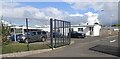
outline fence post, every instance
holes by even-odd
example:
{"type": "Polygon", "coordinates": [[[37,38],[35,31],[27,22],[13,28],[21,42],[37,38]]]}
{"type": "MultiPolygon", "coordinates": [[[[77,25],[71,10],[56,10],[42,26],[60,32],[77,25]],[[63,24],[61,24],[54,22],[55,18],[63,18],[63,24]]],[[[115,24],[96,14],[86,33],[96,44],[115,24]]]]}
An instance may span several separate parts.
{"type": "Polygon", "coordinates": [[[71,23],[69,21],[69,45],[71,42],[71,23]]]}
{"type": "Polygon", "coordinates": [[[14,28],[14,38],[15,42],[17,42],[16,33],[16,28],[14,28]]]}
{"type": "Polygon", "coordinates": [[[50,37],[52,50],[53,50],[53,19],[51,17],[50,22],[50,37]]]}
{"type": "Polygon", "coordinates": [[[29,41],[28,36],[28,18],[26,18],[26,23],[27,35],[27,42],[28,40],[27,44],[28,52],[29,50],[29,43],[28,39],[29,41]]]}

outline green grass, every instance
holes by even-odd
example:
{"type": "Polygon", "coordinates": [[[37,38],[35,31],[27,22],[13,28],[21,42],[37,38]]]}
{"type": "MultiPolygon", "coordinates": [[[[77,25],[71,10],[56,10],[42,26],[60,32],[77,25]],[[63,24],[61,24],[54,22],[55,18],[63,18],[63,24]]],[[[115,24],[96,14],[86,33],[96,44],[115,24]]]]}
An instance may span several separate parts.
{"type": "MultiPolygon", "coordinates": [[[[14,44],[4,45],[2,47],[2,54],[11,53],[24,51],[28,51],[27,44],[23,43],[12,43],[14,44]]],[[[29,44],[29,49],[32,50],[46,49],[49,49],[50,48],[48,44],[29,44]]]]}

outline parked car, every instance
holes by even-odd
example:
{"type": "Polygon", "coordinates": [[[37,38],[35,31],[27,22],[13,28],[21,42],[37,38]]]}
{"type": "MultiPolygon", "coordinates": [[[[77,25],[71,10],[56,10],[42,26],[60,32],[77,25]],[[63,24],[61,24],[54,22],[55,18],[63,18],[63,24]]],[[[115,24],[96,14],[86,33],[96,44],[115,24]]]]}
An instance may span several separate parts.
{"type": "Polygon", "coordinates": [[[85,33],[79,33],[75,31],[73,31],[67,34],[71,36],[71,38],[85,38],[86,37],[85,33]]]}
{"type": "MultiPolygon", "coordinates": [[[[15,35],[13,34],[9,34],[11,35],[7,36],[7,39],[11,41],[15,41],[15,35]]],[[[20,37],[21,36],[24,34],[16,34],[16,40],[17,42],[20,37]]]]}
{"type": "Polygon", "coordinates": [[[62,38],[63,36],[64,35],[58,32],[53,32],[53,38],[56,38],[54,37],[58,38],[62,38]]]}
{"type": "Polygon", "coordinates": [[[42,41],[42,42],[46,41],[47,37],[47,33],[44,31],[30,31],[32,32],[28,32],[28,36],[27,33],[22,36],[18,39],[20,43],[21,42],[25,42],[25,43],[37,41],[42,41]]]}

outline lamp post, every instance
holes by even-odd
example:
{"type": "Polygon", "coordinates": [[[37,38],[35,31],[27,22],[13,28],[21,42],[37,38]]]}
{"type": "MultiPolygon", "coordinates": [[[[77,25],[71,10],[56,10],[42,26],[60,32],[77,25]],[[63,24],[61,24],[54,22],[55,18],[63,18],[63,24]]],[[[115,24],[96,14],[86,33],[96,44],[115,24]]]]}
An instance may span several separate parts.
{"type": "Polygon", "coordinates": [[[101,20],[102,18],[102,13],[104,10],[103,8],[101,11],[101,20]]]}
{"type": "Polygon", "coordinates": [[[112,24],[112,19],[113,15],[111,15],[110,20],[110,34],[109,35],[113,34],[112,33],[112,26],[111,28],[112,24]]]}
{"type": "MultiPolygon", "coordinates": [[[[99,19],[102,19],[102,12],[105,10],[103,9],[99,12],[101,12],[101,18],[99,19]]],[[[101,22],[101,27],[102,29],[102,25],[103,25],[101,22]]],[[[100,33],[100,37],[102,34],[103,33],[100,33]]],[[[101,32],[101,31],[100,30],[100,32],[101,32]]],[[[101,40],[102,40],[102,39],[101,38],[101,40]]]]}

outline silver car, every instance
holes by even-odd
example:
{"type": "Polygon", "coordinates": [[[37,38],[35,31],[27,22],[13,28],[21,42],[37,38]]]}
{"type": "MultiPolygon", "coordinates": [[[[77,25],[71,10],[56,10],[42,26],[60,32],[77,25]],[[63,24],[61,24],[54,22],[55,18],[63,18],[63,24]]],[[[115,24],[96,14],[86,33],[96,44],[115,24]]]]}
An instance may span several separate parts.
{"type": "Polygon", "coordinates": [[[31,31],[30,33],[29,31],[27,35],[27,33],[19,38],[18,40],[19,42],[23,42],[27,43],[37,41],[42,41],[42,42],[46,41],[47,37],[47,33],[44,31],[31,31]]]}

